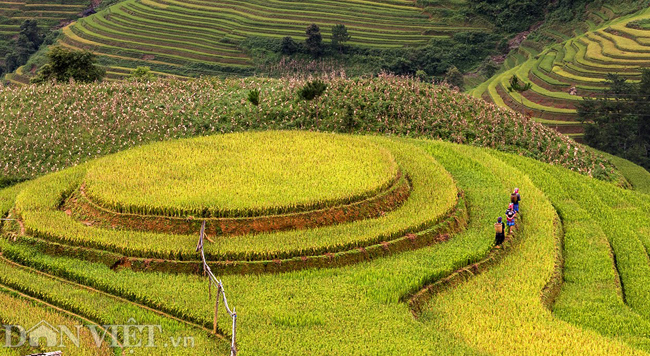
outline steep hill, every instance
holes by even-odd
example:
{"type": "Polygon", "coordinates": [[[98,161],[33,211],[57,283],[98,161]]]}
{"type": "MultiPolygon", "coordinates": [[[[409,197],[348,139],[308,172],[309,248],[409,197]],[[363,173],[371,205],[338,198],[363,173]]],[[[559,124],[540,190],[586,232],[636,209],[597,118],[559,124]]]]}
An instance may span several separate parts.
{"type": "Polygon", "coordinates": [[[20,29],[20,25],[26,20],[37,20],[40,28],[47,30],[59,26],[77,19],[91,6],[90,1],[84,0],[68,0],[64,1],[50,0],[13,0],[0,2],[0,62],[4,62],[5,56],[12,50],[11,45],[13,40],[18,36],[20,29]]]}
{"type": "MultiPolygon", "coordinates": [[[[331,27],[340,23],[345,24],[352,37],[349,44],[374,48],[409,47],[423,45],[433,38],[445,38],[456,32],[483,29],[461,22],[451,24],[443,19],[434,17],[415,2],[403,0],[379,1],[313,1],[307,2],[279,1],[269,2],[253,0],[224,2],[151,0],[145,1],[126,0],[95,15],[81,20],[64,29],[61,43],[68,47],[89,49],[100,55],[101,62],[108,66],[110,78],[121,78],[137,65],[147,65],[162,72],[194,76],[201,74],[218,75],[249,75],[253,73],[253,61],[240,47],[241,41],[251,36],[280,39],[285,36],[292,36],[297,42],[305,39],[305,29],[314,22],[321,26],[324,39],[329,40],[331,27]]],[[[441,2],[440,7],[448,7],[448,11],[459,8],[465,1],[441,2]]]]}
{"type": "MultiPolygon", "coordinates": [[[[528,1],[517,4],[505,1],[392,1],[336,2],[320,1],[305,3],[289,1],[265,2],[255,1],[219,2],[151,0],[146,1],[126,0],[104,8],[98,13],[79,20],[63,28],[59,44],[69,48],[91,50],[97,54],[100,64],[107,69],[108,80],[117,80],[128,75],[138,66],[148,65],[156,75],[181,77],[202,75],[247,76],[257,72],[279,74],[294,70],[333,71],[353,67],[360,73],[384,70],[404,74],[441,78],[449,67],[454,65],[468,71],[490,65],[485,57],[498,55],[511,49],[501,71],[490,79],[480,75],[466,81],[476,88],[471,92],[500,106],[512,108],[566,134],[579,139],[583,128],[576,121],[575,104],[583,96],[599,95],[604,77],[608,72],[619,72],[632,79],[638,77],[638,68],[648,65],[648,45],[647,10],[631,15],[625,15],[647,5],[647,1],[552,2],[528,1]],[[351,36],[349,53],[342,57],[327,57],[317,64],[307,62],[308,55],[298,56],[298,61],[281,60],[280,39],[288,35],[301,44],[305,37],[305,28],[312,23],[320,24],[325,44],[329,42],[333,25],[345,23],[351,36]],[[514,75],[533,84],[533,88],[521,94],[507,92],[508,81],[514,75]]],[[[21,67],[6,78],[15,84],[26,83],[31,75],[30,68],[21,67]]],[[[46,7],[42,11],[59,12],[46,7]]]]}
{"type": "MultiPolygon", "coordinates": [[[[577,120],[576,105],[582,97],[595,97],[601,95],[605,85],[604,81],[608,73],[617,73],[632,81],[638,80],[641,68],[650,68],[650,30],[642,26],[650,17],[650,8],[637,13],[619,18],[613,21],[603,21],[599,24],[591,23],[592,29],[545,48],[535,47],[534,43],[524,43],[516,55],[512,56],[505,70],[473,90],[472,94],[504,107],[508,107],[532,117],[536,120],[556,129],[563,133],[578,137],[582,131],[581,124],[577,120]],[[522,93],[508,91],[509,81],[515,75],[521,80],[532,83],[532,88],[522,93]]],[[[610,18],[612,13],[603,18],[610,18]]]]}

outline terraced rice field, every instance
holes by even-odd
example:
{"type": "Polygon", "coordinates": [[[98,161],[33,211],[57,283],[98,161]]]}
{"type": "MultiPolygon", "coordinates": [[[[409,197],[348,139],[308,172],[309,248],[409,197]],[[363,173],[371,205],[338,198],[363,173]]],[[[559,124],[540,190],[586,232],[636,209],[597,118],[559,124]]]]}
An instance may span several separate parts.
{"type": "MultiPolygon", "coordinates": [[[[340,142],[375,149],[378,156],[390,155],[409,181],[410,195],[402,205],[365,220],[254,235],[211,234],[204,247],[215,254],[208,259],[225,283],[230,302],[238,314],[237,344],[240,355],[281,354],[494,355],[644,355],[650,352],[649,286],[650,210],[647,193],[626,189],[518,155],[438,141],[344,135],[340,142]],[[517,227],[502,249],[493,249],[493,220],[502,213],[514,186],[521,188],[523,200],[517,227]],[[265,257],[251,253],[225,262],[218,253],[239,248],[271,253],[265,257]],[[322,248],[295,250],[295,246],[309,246],[323,231],[322,248]],[[364,241],[362,235],[374,228],[384,237],[364,241]]],[[[156,349],[115,345],[116,354],[229,354],[230,321],[221,312],[216,335],[211,335],[214,303],[199,268],[192,267],[198,235],[187,236],[156,232],[153,224],[148,233],[102,225],[102,217],[84,217],[74,210],[75,196],[94,167],[126,160],[96,160],[0,191],[0,215],[19,220],[3,222],[0,243],[0,298],[20,308],[29,300],[41,300],[29,308],[31,318],[78,318],[105,326],[135,318],[139,323],[162,325],[156,349]],[[194,337],[195,347],[163,347],[163,341],[179,335],[194,337]],[[154,254],[158,250],[172,251],[164,256],[154,254]]],[[[253,144],[250,149],[263,149],[265,143],[295,141],[298,148],[313,145],[317,137],[332,139],[332,134],[287,131],[213,136],[212,152],[184,160],[223,160],[220,143],[236,137],[253,144]]],[[[133,171],[148,173],[127,179],[134,185],[150,181],[158,175],[141,164],[133,171]]],[[[156,166],[155,151],[178,148],[179,140],[139,152],[151,156],[151,166],[156,166]]],[[[317,176],[305,176],[304,181],[320,184],[337,177],[336,168],[317,176]]],[[[650,174],[630,168],[638,181],[649,181],[650,174]]],[[[258,157],[240,157],[242,167],[233,167],[233,173],[258,157]]],[[[0,310],[0,321],[14,320],[10,311],[0,310]]],[[[259,185],[266,186],[273,178],[265,171],[259,185]]],[[[379,166],[373,172],[379,177],[388,177],[387,171],[379,166]]],[[[88,348],[86,354],[103,354],[106,349],[88,348]]],[[[325,150],[337,163],[335,146],[325,150]]],[[[4,355],[19,354],[10,349],[0,348],[4,355]]],[[[267,158],[284,160],[282,151],[267,158]]],[[[163,193],[166,183],[150,187],[163,193]]],[[[282,197],[275,198],[279,207],[288,204],[282,197]]],[[[255,190],[244,184],[241,195],[255,190]]],[[[306,190],[303,196],[323,200],[306,190]]],[[[122,218],[127,214],[111,210],[112,215],[122,218]]],[[[211,190],[209,181],[197,184],[211,190]]],[[[152,212],[151,219],[165,218],[152,212]]],[[[288,156],[304,154],[288,150],[288,156]]],[[[335,206],[317,212],[324,215],[335,206]]]]}
{"type": "Polygon", "coordinates": [[[473,95],[529,115],[539,121],[564,133],[577,137],[582,133],[582,128],[577,120],[576,105],[582,97],[592,97],[600,95],[605,86],[604,81],[608,73],[617,73],[633,82],[640,77],[640,68],[650,67],[650,30],[631,28],[628,24],[650,18],[650,8],[638,13],[599,25],[593,24],[594,29],[578,35],[558,44],[545,49],[541,53],[533,49],[525,47],[520,48],[521,57],[504,71],[474,90],[473,95]],[[516,92],[508,92],[507,87],[512,76],[533,84],[533,88],[521,94],[516,92]],[[571,88],[575,88],[575,95],[570,94],[571,88]]]}
{"type": "MultiPolygon", "coordinates": [[[[455,32],[476,29],[469,26],[444,24],[443,20],[432,18],[412,1],[402,0],[378,1],[342,1],[334,2],[326,0],[311,1],[307,3],[291,1],[261,1],[257,0],[216,2],[196,0],[188,1],[160,0],[127,0],[65,28],[62,44],[69,47],[90,49],[102,56],[104,63],[114,63],[110,66],[134,67],[138,65],[147,65],[162,72],[193,75],[200,74],[225,74],[243,75],[253,73],[252,61],[239,47],[240,41],[251,36],[278,38],[291,35],[297,42],[305,39],[305,30],[311,23],[318,23],[326,43],[329,39],[331,27],[339,23],[345,24],[353,38],[348,42],[354,45],[386,48],[423,45],[432,37],[447,37],[455,32]]],[[[460,5],[451,3],[452,7],[460,5]]]]}
{"type": "Polygon", "coordinates": [[[10,50],[10,40],[18,34],[20,30],[20,26],[26,19],[37,19],[40,28],[49,29],[78,18],[80,13],[90,7],[90,2],[83,0],[66,0],[65,2],[53,0],[11,0],[11,1],[0,1],[0,59],[4,60],[4,58],[10,50]]]}

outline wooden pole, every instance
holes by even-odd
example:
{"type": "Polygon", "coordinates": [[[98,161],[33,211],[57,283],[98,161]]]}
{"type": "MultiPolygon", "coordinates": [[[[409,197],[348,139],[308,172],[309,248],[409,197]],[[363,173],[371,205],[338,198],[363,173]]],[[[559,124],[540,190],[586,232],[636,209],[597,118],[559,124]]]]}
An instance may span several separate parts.
{"type": "Polygon", "coordinates": [[[231,356],[235,356],[237,355],[236,336],[236,321],[237,315],[234,309],[233,311],[233,318],[232,333],[231,352],[231,356]]]}
{"type": "Polygon", "coordinates": [[[221,294],[221,289],[222,288],[218,287],[216,299],[215,304],[215,308],[213,326],[213,332],[216,336],[217,332],[218,316],[218,312],[219,298],[221,294]]]}

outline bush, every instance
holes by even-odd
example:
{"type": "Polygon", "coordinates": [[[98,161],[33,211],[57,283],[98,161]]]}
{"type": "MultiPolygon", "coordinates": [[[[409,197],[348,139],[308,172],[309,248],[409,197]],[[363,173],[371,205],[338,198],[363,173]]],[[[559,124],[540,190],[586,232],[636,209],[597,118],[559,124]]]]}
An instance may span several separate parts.
{"type": "Polygon", "coordinates": [[[74,51],[59,46],[51,48],[47,55],[49,62],[41,68],[38,75],[30,81],[34,83],[41,83],[53,80],[61,82],[65,82],[71,79],[80,82],[90,82],[99,81],[105,76],[105,71],[95,64],[95,56],[91,53],[87,51],[74,51]]]}
{"type": "Polygon", "coordinates": [[[301,88],[298,91],[298,96],[300,99],[310,101],[320,96],[324,93],[327,88],[327,84],[319,80],[315,80],[307,83],[301,88]]]}
{"type": "Polygon", "coordinates": [[[150,67],[146,66],[138,66],[128,77],[128,79],[132,81],[139,81],[146,82],[150,81],[154,79],[154,75],[151,71],[150,67]]]}

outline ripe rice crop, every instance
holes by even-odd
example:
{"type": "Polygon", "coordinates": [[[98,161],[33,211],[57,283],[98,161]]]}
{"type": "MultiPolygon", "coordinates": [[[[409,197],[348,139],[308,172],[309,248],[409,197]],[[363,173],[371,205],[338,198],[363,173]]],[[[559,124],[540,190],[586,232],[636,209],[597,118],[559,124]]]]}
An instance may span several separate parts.
{"type": "Polygon", "coordinates": [[[261,133],[212,136],[147,146],[108,157],[92,164],[84,179],[85,193],[99,205],[121,213],[207,218],[230,217],[243,217],[284,214],[348,204],[371,197],[388,188],[395,182],[398,175],[398,166],[388,150],[378,147],[369,141],[340,135],[328,135],[304,132],[261,132],[261,133]]]}
{"type": "MultiPolygon", "coordinates": [[[[4,325],[14,325],[21,326],[27,329],[33,326],[37,326],[42,321],[46,321],[50,324],[58,328],[63,325],[74,332],[76,325],[80,325],[86,321],[81,319],[72,317],[19,295],[14,291],[0,285],[0,303],[3,307],[0,310],[0,323],[4,325]]],[[[88,328],[82,328],[79,333],[79,347],[71,342],[66,345],[66,351],[81,356],[91,355],[96,356],[107,356],[113,354],[108,347],[109,343],[104,343],[98,347],[95,342],[88,328]]],[[[40,347],[36,348],[30,347],[29,342],[21,347],[15,348],[12,353],[8,347],[0,347],[0,355],[4,355],[2,351],[8,351],[7,355],[19,355],[32,354],[37,352],[52,352],[60,349],[60,347],[40,347]]],[[[13,345],[19,344],[20,340],[14,339],[13,345]]],[[[2,339],[6,341],[6,333],[2,339]]]]}
{"type": "MultiPolygon", "coordinates": [[[[475,26],[456,17],[450,25],[448,19],[426,13],[423,4],[405,1],[333,1],[314,0],[308,3],[292,1],[271,2],[255,0],[214,2],[210,1],[124,0],[92,16],[80,20],[64,28],[60,43],[73,48],[91,48],[105,64],[132,67],[145,63],[155,69],[185,75],[252,75],[255,69],[251,55],[241,44],[245,39],[252,38],[271,41],[290,36],[297,40],[304,37],[305,28],[314,22],[320,26],[326,43],[331,27],[344,23],[352,35],[349,44],[363,48],[398,48],[423,45],[432,38],[447,38],[458,32],[482,30],[490,26],[482,25],[475,26]]],[[[442,5],[446,12],[461,11],[462,4],[451,3],[442,5]]]]}
{"type": "MultiPolygon", "coordinates": [[[[133,344],[128,347],[113,349],[133,355],[149,355],[153,352],[158,355],[185,355],[189,351],[185,346],[173,347],[169,344],[171,337],[186,336],[194,339],[191,351],[200,354],[225,353],[229,348],[227,342],[214,336],[209,335],[206,331],[169,318],[165,316],[137,305],[103,293],[68,282],[25,268],[20,267],[3,260],[0,264],[0,283],[25,294],[74,313],[100,325],[160,325],[160,330],[153,334],[153,347],[141,347],[150,343],[147,334],[131,334],[133,344]],[[142,345],[136,345],[138,339],[142,340],[142,345]]],[[[93,347],[96,340],[86,333],[84,343],[91,342],[93,347]]],[[[115,331],[118,340],[125,340],[122,330],[115,331]]],[[[110,336],[106,336],[105,345],[111,345],[110,336]]]]}
{"type": "MultiPolygon", "coordinates": [[[[392,140],[376,138],[387,145],[405,144],[402,150],[390,148],[399,164],[405,159],[398,154],[422,150],[433,157],[431,162],[450,174],[458,188],[464,190],[469,205],[470,221],[467,229],[443,243],[342,268],[306,270],[279,274],[222,276],[232,303],[237,306],[239,326],[238,339],[240,354],[260,355],[277,353],[323,355],[339,354],[496,355],[643,355],[645,326],[631,318],[643,305],[626,304],[616,290],[613,262],[605,247],[610,237],[615,249],[627,240],[646,243],[649,207],[646,196],[526,158],[473,147],[433,141],[392,140]],[[479,261],[491,251],[494,237],[492,226],[495,217],[502,214],[514,185],[522,189],[522,217],[516,239],[502,260],[487,271],[435,296],[416,318],[405,300],[420,289],[458,269],[479,261]],[[556,283],[560,257],[566,260],[565,281],[552,313],[548,308],[545,291],[549,284],[556,283]],[[610,228],[609,222],[626,225],[626,229],[610,228]],[[584,288],[586,295],[577,293],[584,288]]],[[[201,276],[110,270],[107,266],[65,257],[44,255],[23,243],[0,240],[0,247],[6,257],[38,268],[203,325],[211,325],[214,305],[206,301],[210,292],[201,276]]],[[[62,298],[66,296],[19,274],[16,279],[62,298]]],[[[646,284],[643,278],[628,273],[626,285],[642,290],[646,284]]],[[[21,194],[17,203],[37,207],[21,194]]],[[[223,315],[218,322],[223,326],[227,321],[223,315]]],[[[86,305],[76,300],[73,305],[86,305]]]]}
{"type": "MultiPolygon", "coordinates": [[[[378,137],[357,138],[362,142],[369,142],[391,153],[397,163],[410,178],[412,190],[408,200],[398,209],[376,218],[306,230],[297,230],[216,238],[214,243],[206,245],[206,257],[215,260],[266,260],[315,255],[349,250],[395,239],[433,227],[454,207],[458,199],[456,186],[447,172],[417,147],[401,141],[378,137]]],[[[42,177],[28,184],[16,198],[16,213],[23,219],[25,228],[30,234],[48,240],[79,246],[83,246],[112,251],[133,257],[162,258],[186,260],[196,260],[196,235],[170,235],[159,233],[89,227],[58,210],[62,200],[81,184],[87,171],[92,169],[94,161],[86,164],[42,177]]]]}

